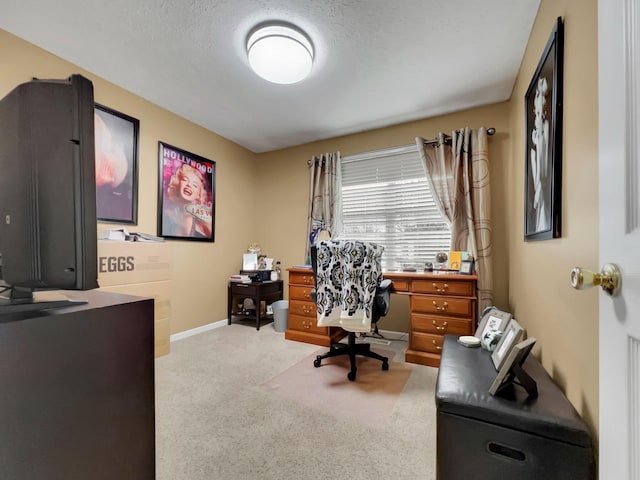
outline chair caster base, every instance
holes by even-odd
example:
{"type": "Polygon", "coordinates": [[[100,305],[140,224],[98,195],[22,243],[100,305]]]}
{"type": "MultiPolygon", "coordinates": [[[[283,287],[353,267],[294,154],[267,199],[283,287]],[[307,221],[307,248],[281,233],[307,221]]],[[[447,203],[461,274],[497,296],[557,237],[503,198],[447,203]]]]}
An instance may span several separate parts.
{"type": "Polygon", "coordinates": [[[382,362],[382,371],[389,371],[389,359],[375,352],[370,350],[370,344],[367,343],[355,344],[355,332],[349,332],[349,344],[332,344],[329,351],[322,355],[317,355],[313,362],[314,367],[319,368],[323,359],[340,356],[344,356],[348,355],[350,359],[351,368],[347,376],[349,381],[355,381],[356,377],[356,356],[358,355],[378,360],[382,362]]]}

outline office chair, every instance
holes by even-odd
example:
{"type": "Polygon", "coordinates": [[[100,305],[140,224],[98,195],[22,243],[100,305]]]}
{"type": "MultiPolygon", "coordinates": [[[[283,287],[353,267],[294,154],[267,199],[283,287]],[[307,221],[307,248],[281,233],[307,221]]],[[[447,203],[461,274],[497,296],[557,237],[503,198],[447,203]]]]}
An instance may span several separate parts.
{"type": "Polygon", "coordinates": [[[314,361],[314,366],[319,368],[323,359],[347,354],[350,359],[350,370],[347,377],[351,382],[356,380],[356,356],[360,355],[382,361],[382,370],[386,372],[389,368],[388,358],[371,351],[369,343],[356,343],[356,333],[370,331],[373,325],[377,334],[377,321],[389,311],[390,297],[392,284],[391,280],[382,280],[382,272],[380,264],[381,247],[361,242],[345,241],[322,241],[311,247],[312,266],[317,285],[310,294],[317,306],[319,318],[331,313],[335,319],[342,312],[342,318],[354,313],[359,305],[367,310],[370,322],[361,322],[356,318],[352,323],[340,320],[336,324],[348,332],[347,343],[333,343],[328,352],[322,355],[318,355],[314,361]],[[356,306],[358,295],[362,303],[356,306]]]}

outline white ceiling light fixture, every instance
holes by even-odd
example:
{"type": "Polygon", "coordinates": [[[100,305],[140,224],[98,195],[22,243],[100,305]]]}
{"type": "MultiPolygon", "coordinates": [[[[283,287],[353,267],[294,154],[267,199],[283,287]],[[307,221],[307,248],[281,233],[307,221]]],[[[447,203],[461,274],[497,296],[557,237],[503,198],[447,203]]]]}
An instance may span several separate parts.
{"type": "Polygon", "coordinates": [[[311,41],[303,31],[292,25],[276,23],[258,25],[250,34],[247,41],[247,52],[249,64],[256,74],[268,81],[279,84],[291,84],[299,82],[308,76],[313,65],[314,51],[311,41]]]}

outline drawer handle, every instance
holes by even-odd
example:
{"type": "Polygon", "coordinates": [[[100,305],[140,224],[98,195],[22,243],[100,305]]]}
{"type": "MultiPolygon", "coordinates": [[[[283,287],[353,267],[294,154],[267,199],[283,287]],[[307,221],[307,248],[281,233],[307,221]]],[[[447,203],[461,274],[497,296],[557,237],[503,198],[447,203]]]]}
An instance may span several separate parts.
{"type": "Polygon", "coordinates": [[[526,456],[524,452],[520,450],[516,449],[503,445],[498,444],[490,441],[487,445],[489,451],[495,454],[503,456],[518,461],[523,462],[526,460],[526,456]]]}
{"type": "Polygon", "coordinates": [[[303,276],[303,283],[307,284],[311,284],[312,283],[312,279],[309,277],[305,276],[304,278],[303,276]]]}
{"type": "Polygon", "coordinates": [[[442,326],[438,326],[437,322],[434,320],[433,319],[433,324],[436,328],[436,330],[440,331],[444,331],[446,330],[448,326],[448,322],[445,321],[442,326]]]}
{"type": "Polygon", "coordinates": [[[436,340],[432,340],[432,342],[434,345],[436,349],[436,350],[441,351],[442,349],[442,347],[437,344],[436,340]]]}
{"type": "Polygon", "coordinates": [[[247,288],[250,286],[245,284],[239,283],[238,282],[235,286],[235,287],[240,288],[247,288]]]}
{"type": "Polygon", "coordinates": [[[436,301],[434,301],[432,302],[435,307],[436,310],[439,311],[446,311],[448,307],[448,303],[446,302],[444,302],[442,307],[439,306],[436,301]]]}
{"type": "Polygon", "coordinates": [[[311,307],[304,306],[302,307],[303,313],[307,314],[312,312],[313,310],[313,308],[311,307]]]}
{"type": "Polygon", "coordinates": [[[303,297],[308,298],[310,298],[310,293],[305,290],[303,290],[303,297]]]}
{"type": "Polygon", "coordinates": [[[448,284],[444,283],[442,288],[439,288],[438,284],[434,282],[432,285],[436,292],[445,292],[447,291],[449,287],[448,284]]]}

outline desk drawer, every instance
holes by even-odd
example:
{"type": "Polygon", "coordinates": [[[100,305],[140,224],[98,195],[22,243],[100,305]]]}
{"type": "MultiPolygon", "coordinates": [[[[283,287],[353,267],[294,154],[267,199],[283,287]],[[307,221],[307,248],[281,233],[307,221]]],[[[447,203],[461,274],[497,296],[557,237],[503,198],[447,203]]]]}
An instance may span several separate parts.
{"type": "Polygon", "coordinates": [[[410,338],[410,349],[424,352],[440,354],[442,350],[442,346],[445,338],[441,335],[437,335],[418,332],[412,332],[410,338]]]}
{"type": "Polygon", "coordinates": [[[412,313],[411,316],[411,330],[419,332],[430,333],[438,335],[452,334],[461,335],[472,335],[473,326],[471,320],[434,316],[412,313]]]}
{"type": "Polygon", "coordinates": [[[470,281],[429,279],[430,280],[413,280],[411,283],[411,291],[414,293],[421,293],[447,295],[466,296],[474,296],[475,294],[474,282],[470,281]]]}
{"type": "Polygon", "coordinates": [[[475,307],[475,300],[470,298],[460,298],[443,296],[427,295],[411,295],[411,313],[421,313],[472,318],[475,307]]]}
{"type": "Polygon", "coordinates": [[[257,296],[259,292],[261,297],[273,294],[280,293],[282,288],[282,281],[266,281],[268,282],[246,284],[239,282],[230,282],[232,295],[245,296],[257,296]]]}
{"type": "Polygon", "coordinates": [[[316,316],[310,317],[305,315],[303,316],[295,314],[290,311],[288,317],[288,328],[293,330],[304,331],[314,333],[324,334],[328,334],[328,327],[317,327],[317,321],[316,316]]]}
{"type": "Polygon", "coordinates": [[[289,284],[291,285],[295,284],[296,285],[307,285],[314,286],[315,282],[313,272],[310,268],[309,272],[297,272],[289,271],[289,284]]]}
{"type": "Polygon", "coordinates": [[[392,291],[395,292],[409,292],[409,281],[404,279],[391,279],[392,281],[392,291]]]}
{"type": "Polygon", "coordinates": [[[260,290],[260,294],[262,297],[273,294],[282,292],[282,281],[267,281],[261,283],[260,290]]]}
{"type": "Polygon", "coordinates": [[[306,301],[294,300],[289,300],[289,315],[293,314],[301,316],[305,316],[316,320],[317,316],[317,308],[315,303],[306,301]]]}
{"type": "Polygon", "coordinates": [[[289,290],[289,296],[290,300],[299,300],[313,303],[310,293],[314,286],[302,286],[290,285],[289,290]]]}
{"type": "Polygon", "coordinates": [[[231,288],[231,292],[233,295],[248,296],[252,296],[257,294],[258,287],[256,285],[237,282],[230,282],[231,288]]]}

